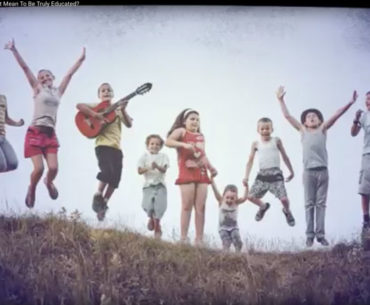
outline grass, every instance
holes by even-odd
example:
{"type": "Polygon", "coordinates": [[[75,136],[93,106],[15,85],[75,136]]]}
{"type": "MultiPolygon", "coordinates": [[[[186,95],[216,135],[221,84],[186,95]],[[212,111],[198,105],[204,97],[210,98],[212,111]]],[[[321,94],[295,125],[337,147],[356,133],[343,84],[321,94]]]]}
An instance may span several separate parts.
{"type": "Polygon", "coordinates": [[[207,248],[200,248],[155,240],[127,230],[121,231],[110,229],[95,229],[80,220],[79,214],[76,212],[68,216],[64,213],[54,215],[50,214],[42,218],[35,216],[0,216],[0,304],[70,305],[93,304],[99,305],[132,304],[202,304],[207,305],[272,304],[334,304],[370,304],[370,259],[357,242],[338,243],[329,251],[273,252],[261,252],[252,248],[240,254],[229,253],[207,248]]]}

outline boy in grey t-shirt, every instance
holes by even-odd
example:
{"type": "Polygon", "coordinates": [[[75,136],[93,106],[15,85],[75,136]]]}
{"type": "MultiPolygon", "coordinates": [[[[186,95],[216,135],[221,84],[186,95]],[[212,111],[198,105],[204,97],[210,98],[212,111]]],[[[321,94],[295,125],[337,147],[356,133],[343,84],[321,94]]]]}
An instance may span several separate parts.
{"type": "Polygon", "coordinates": [[[366,113],[359,109],[356,113],[351,130],[351,136],[357,136],[362,127],[364,131],[364,141],[360,174],[359,185],[359,190],[358,192],[361,196],[363,215],[363,233],[370,231],[369,207],[370,185],[370,91],[366,93],[366,97],[365,104],[367,109],[366,113]]]}
{"type": "Polygon", "coordinates": [[[276,93],[284,116],[293,127],[301,133],[302,146],[303,150],[303,161],[304,167],[303,178],[305,201],[306,223],[306,246],[311,247],[316,236],[318,242],[325,246],[330,245],[325,237],[325,212],[329,178],[328,173],[328,159],[326,147],[326,137],[327,131],[336,121],[341,116],[345,113],[356,100],[358,95],[356,91],[353,92],[353,96],[349,103],[342,107],[328,120],[324,121],[322,113],[316,109],[306,109],[301,115],[301,123],[292,116],[290,114],[285,104],[284,98],[285,94],[284,87],[280,86],[276,93]],[[314,215],[316,211],[316,232],[314,229],[314,215]]]}

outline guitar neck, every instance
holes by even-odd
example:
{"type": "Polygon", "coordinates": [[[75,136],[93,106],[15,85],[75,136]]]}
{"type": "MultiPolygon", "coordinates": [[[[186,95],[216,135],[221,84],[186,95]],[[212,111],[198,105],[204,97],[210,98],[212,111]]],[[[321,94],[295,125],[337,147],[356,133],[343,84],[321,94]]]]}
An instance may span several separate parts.
{"type": "Polygon", "coordinates": [[[130,94],[116,102],[107,108],[104,112],[104,114],[107,114],[113,111],[118,107],[119,107],[121,102],[125,100],[127,101],[131,99],[132,98],[138,94],[135,92],[134,92],[130,94]]]}

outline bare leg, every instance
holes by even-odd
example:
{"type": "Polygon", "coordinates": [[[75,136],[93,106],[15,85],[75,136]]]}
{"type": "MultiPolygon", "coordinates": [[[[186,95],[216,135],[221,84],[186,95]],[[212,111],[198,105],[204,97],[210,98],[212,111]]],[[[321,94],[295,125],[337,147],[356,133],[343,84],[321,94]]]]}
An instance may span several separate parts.
{"type": "Polygon", "coordinates": [[[104,196],[103,196],[105,201],[108,202],[112,195],[115,190],[115,188],[110,186],[109,184],[105,192],[104,196]]]}
{"type": "Polygon", "coordinates": [[[261,208],[264,208],[265,206],[265,204],[261,199],[253,197],[248,197],[248,200],[255,204],[261,208]]]}
{"type": "Polygon", "coordinates": [[[48,168],[47,176],[44,180],[49,192],[49,194],[52,199],[56,199],[58,196],[58,192],[53,182],[57,174],[58,170],[58,160],[57,155],[58,154],[55,153],[51,154],[47,154],[46,156],[46,160],[48,168]]]}
{"type": "Polygon", "coordinates": [[[192,209],[194,205],[195,197],[195,185],[194,183],[190,183],[188,184],[184,184],[180,185],[181,197],[182,204],[181,215],[181,241],[185,241],[187,238],[189,226],[191,215],[192,209]]]}
{"type": "Polygon", "coordinates": [[[98,186],[98,190],[97,192],[101,194],[103,194],[104,191],[107,185],[107,183],[100,181],[99,182],[98,186]]]}
{"type": "Polygon", "coordinates": [[[33,165],[33,170],[30,177],[30,185],[29,185],[27,194],[25,202],[28,207],[31,208],[34,206],[35,199],[35,195],[36,187],[43,173],[44,168],[42,155],[38,155],[31,157],[31,158],[33,165]]]}
{"type": "Polygon", "coordinates": [[[199,244],[203,242],[204,225],[205,219],[205,205],[207,196],[207,192],[208,184],[202,183],[200,183],[196,185],[195,207],[195,228],[196,232],[195,243],[199,244]]]}
{"type": "Polygon", "coordinates": [[[288,212],[290,211],[290,207],[289,200],[287,197],[284,197],[280,199],[281,202],[285,211],[288,212]]]}

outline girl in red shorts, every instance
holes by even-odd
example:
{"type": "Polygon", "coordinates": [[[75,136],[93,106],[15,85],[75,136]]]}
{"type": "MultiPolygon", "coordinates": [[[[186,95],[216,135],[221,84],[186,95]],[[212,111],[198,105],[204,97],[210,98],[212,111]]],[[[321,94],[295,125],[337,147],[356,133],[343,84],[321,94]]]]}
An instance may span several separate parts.
{"type": "Polygon", "coordinates": [[[31,158],[33,165],[30,182],[25,202],[28,208],[34,207],[36,186],[41,178],[44,170],[43,159],[44,157],[48,167],[48,171],[44,182],[49,192],[50,197],[55,200],[58,196],[58,192],[53,182],[57,174],[58,168],[57,152],[59,145],[55,132],[55,128],[58,108],[60,100],[66,89],[73,75],[81,65],[85,58],[85,48],[82,55],[67,73],[58,88],[53,86],[54,75],[48,70],[40,70],[36,78],[15,47],[14,39],[5,45],[5,49],[9,49],[15,57],[18,63],[23,70],[33,90],[34,108],[33,118],[30,126],[27,131],[25,139],[25,149],[24,154],[26,158],[31,158]]]}
{"type": "Polygon", "coordinates": [[[180,186],[182,204],[181,219],[181,241],[188,241],[188,230],[193,206],[195,210],[195,227],[196,231],[195,244],[201,244],[203,240],[205,205],[207,193],[207,186],[211,183],[206,170],[210,170],[212,178],[217,175],[217,171],[210,163],[205,154],[204,136],[200,131],[199,113],[192,109],[184,109],[177,117],[172,127],[168,133],[166,142],[166,146],[177,149],[178,157],[179,176],[175,183],[180,186]]]}

